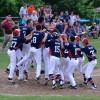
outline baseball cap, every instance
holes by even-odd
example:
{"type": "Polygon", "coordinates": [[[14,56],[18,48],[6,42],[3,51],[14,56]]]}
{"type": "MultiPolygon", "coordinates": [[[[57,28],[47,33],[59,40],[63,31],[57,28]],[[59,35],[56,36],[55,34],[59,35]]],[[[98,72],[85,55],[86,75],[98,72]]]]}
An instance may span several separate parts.
{"type": "Polygon", "coordinates": [[[19,34],[19,30],[17,29],[16,28],[13,32],[13,35],[16,36],[19,34]]]}
{"type": "Polygon", "coordinates": [[[80,37],[79,36],[75,36],[75,40],[78,41],[80,41],[80,37]]]}
{"type": "Polygon", "coordinates": [[[89,43],[89,42],[88,38],[85,38],[81,41],[84,43],[89,43]]]}

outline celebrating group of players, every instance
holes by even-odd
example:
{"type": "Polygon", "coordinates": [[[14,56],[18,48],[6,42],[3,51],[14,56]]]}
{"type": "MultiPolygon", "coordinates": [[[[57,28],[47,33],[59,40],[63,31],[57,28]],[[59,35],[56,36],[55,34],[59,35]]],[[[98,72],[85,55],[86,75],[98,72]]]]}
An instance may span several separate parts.
{"type": "Polygon", "coordinates": [[[12,27],[13,35],[12,42],[10,47],[7,52],[10,58],[10,63],[6,70],[7,73],[9,70],[8,81],[10,82],[14,84],[15,84],[14,77],[15,70],[17,73],[18,71],[18,80],[28,80],[29,67],[30,67],[31,62],[35,63],[36,64],[35,81],[36,79],[37,83],[40,83],[41,69],[41,64],[42,58],[45,66],[44,68],[45,74],[45,84],[46,86],[51,79],[52,83],[52,89],[55,89],[57,86],[58,85],[61,89],[64,88],[64,83],[67,82],[69,83],[69,88],[72,89],[77,89],[77,86],[74,75],[73,75],[76,68],[83,76],[84,80],[80,86],[88,85],[86,84],[89,82],[90,82],[92,86],[92,89],[96,89],[97,88],[95,84],[92,79],[91,74],[94,68],[97,63],[96,57],[95,55],[96,51],[94,47],[89,44],[89,42],[88,38],[84,38],[82,41],[83,47],[80,46],[80,38],[79,36],[75,36],[67,37],[67,35],[65,34],[61,34],[56,30],[52,30],[52,28],[49,28],[49,24],[45,22],[45,26],[44,26],[39,23],[35,26],[35,24],[33,28],[33,21],[29,19],[28,21],[27,19],[27,25],[19,28],[19,27],[15,25],[12,27]],[[86,55],[88,59],[88,63],[83,66],[82,67],[84,60],[84,56],[82,52],[84,52],[86,55]]]}

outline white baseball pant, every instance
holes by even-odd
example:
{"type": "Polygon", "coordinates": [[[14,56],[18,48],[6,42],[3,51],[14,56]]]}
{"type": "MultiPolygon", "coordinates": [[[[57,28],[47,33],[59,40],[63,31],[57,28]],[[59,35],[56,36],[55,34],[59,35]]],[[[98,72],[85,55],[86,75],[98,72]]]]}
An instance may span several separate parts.
{"type": "Polygon", "coordinates": [[[84,55],[81,59],[81,57],[78,58],[79,62],[77,68],[78,72],[81,72],[83,63],[84,63],[85,57],[84,59],[84,55]]]}
{"type": "Polygon", "coordinates": [[[91,74],[93,70],[97,63],[97,60],[92,60],[94,61],[89,62],[82,67],[82,71],[81,69],[82,74],[85,74],[85,76],[87,79],[91,77],[91,74]]]}
{"type": "Polygon", "coordinates": [[[66,72],[66,76],[69,80],[71,85],[73,86],[77,85],[76,84],[75,80],[73,76],[74,71],[77,67],[79,62],[78,59],[72,58],[71,59],[69,62],[66,72]]]}
{"type": "MultiPolygon", "coordinates": [[[[8,51],[7,52],[10,58],[10,62],[9,66],[10,70],[10,73],[8,77],[11,78],[13,78],[15,69],[16,68],[16,64],[17,58],[19,61],[22,57],[20,49],[15,50],[17,51],[8,49],[8,51]]],[[[20,66],[19,65],[19,67],[20,67],[20,66]]]]}
{"type": "Polygon", "coordinates": [[[25,62],[29,59],[32,59],[34,55],[35,62],[36,60],[36,66],[37,64],[36,69],[36,78],[39,77],[40,77],[41,67],[41,48],[37,49],[35,47],[31,47],[29,52],[27,56],[26,56],[19,62],[18,62],[17,66],[19,66],[25,62]]]}
{"type": "Polygon", "coordinates": [[[43,56],[45,67],[45,78],[49,79],[49,75],[48,72],[49,68],[50,60],[49,48],[44,48],[43,51],[43,56]]]}
{"type": "MultiPolygon", "coordinates": [[[[62,59],[60,65],[61,72],[62,80],[67,79],[65,78],[66,76],[66,72],[70,59],[69,57],[65,58],[66,57],[62,57],[62,59]]],[[[67,80],[68,82],[68,79],[67,80]]]]}
{"type": "Polygon", "coordinates": [[[53,56],[50,55],[50,63],[49,70],[49,74],[54,74],[55,71],[56,75],[59,74],[60,74],[60,69],[59,71],[60,63],[60,58],[53,56]],[[56,69],[56,67],[57,67],[57,68],[56,69]]]}

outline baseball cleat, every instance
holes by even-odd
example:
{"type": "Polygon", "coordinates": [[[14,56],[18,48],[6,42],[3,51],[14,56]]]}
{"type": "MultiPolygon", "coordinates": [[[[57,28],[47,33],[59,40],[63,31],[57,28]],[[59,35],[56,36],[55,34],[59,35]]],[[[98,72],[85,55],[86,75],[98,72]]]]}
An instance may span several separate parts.
{"type": "Polygon", "coordinates": [[[75,86],[70,85],[68,88],[73,89],[77,89],[77,88],[76,84],[75,86]]]}
{"type": "Polygon", "coordinates": [[[63,83],[62,86],[61,84],[59,88],[61,89],[65,88],[64,87],[63,83]]]}
{"type": "Polygon", "coordinates": [[[97,87],[95,84],[90,88],[94,90],[98,88],[97,87]]]}
{"type": "Polygon", "coordinates": [[[17,80],[21,81],[24,81],[24,78],[20,78],[17,80]]]}
{"type": "Polygon", "coordinates": [[[8,78],[8,81],[14,85],[15,85],[15,81],[11,78],[8,78]]]}
{"type": "Polygon", "coordinates": [[[10,72],[11,71],[7,68],[6,67],[5,73],[9,74],[10,72]]]}
{"type": "Polygon", "coordinates": [[[45,81],[45,85],[48,85],[49,79],[46,78],[45,81]]]}
{"type": "Polygon", "coordinates": [[[18,77],[19,75],[19,70],[17,69],[15,69],[16,76],[18,77]]]}
{"type": "Polygon", "coordinates": [[[35,77],[35,81],[39,84],[40,84],[40,80],[39,82],[40,78],[41,77],[37,77],[36,79],[35,77]]]}
{"type": "Polygon", "coordinates": [[[42,74],[46,73],[45,72],[42,68],[41,73],[42,74]]]}
{"type": "Polygon", "coordinates": [[[31,64],[31,68],[34,68],[34,66],[35,65],[31,64]]]}
{"type": "Polygon", "coordinates": [[[25,69],[24,71],[25,79],[28,80],[28,73],[25,69]]]}
{"type": "Polygon", "coordinates": [[[54,89],[58,86],[55,84],[54,84],[52,85],[52,89],[54,89]]]}

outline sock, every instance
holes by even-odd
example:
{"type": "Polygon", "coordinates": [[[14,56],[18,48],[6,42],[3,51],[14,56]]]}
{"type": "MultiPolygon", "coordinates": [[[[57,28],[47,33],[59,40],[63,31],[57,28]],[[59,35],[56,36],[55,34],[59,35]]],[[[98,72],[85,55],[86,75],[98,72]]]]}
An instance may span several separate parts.
{"type": "Polygon", "coordinates": [[[88,80],[91,84],[93,87],[95,85],[92,78],[90,78],[92,77],[88,78],[88,80]]]}
{"type": "Polygon", "coordinates": [[[85,74],[83,74],[84,82],[87,82],[87,80],[85,76],[85,74]]]}

